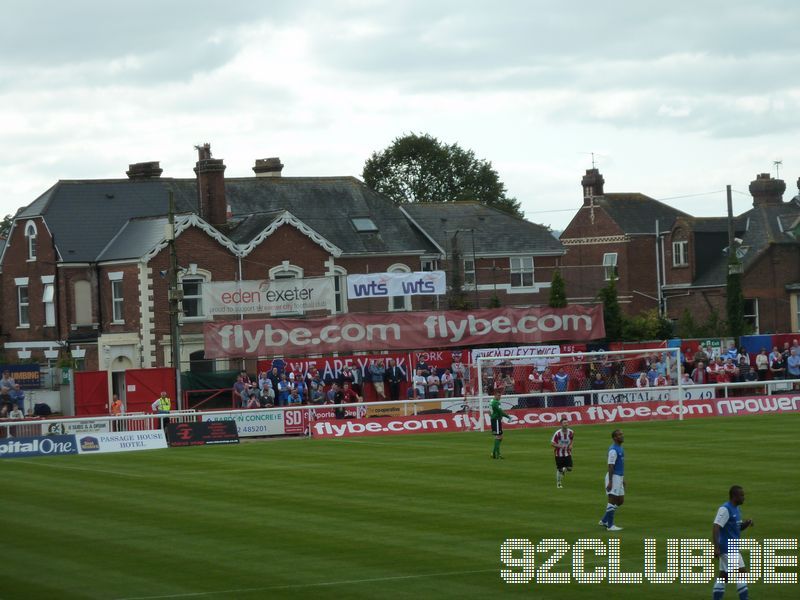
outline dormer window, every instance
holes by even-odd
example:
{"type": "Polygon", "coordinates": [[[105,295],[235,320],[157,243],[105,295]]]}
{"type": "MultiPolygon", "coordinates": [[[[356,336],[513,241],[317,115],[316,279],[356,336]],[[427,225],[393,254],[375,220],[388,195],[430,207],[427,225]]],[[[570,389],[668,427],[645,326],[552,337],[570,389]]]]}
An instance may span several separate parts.
{"type": "Polygon", "coordinates": [[[34,221],[28,221],[25,226],[24,234],[27,242],[28,256],[28,260],[32,261],[36,260],[36,247],[37,229],[34,221]]]}

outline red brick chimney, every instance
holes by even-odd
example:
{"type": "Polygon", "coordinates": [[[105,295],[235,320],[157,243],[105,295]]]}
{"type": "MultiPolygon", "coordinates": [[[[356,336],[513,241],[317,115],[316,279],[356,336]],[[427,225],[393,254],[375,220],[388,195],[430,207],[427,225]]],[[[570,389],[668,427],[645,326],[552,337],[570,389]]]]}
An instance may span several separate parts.
{"type": "Polygon", "coordinates": [[[590,205],[590,198],[601,196],[605,193],[603,189],[604,183],[604,179],[597,168],[587,169],[581,181],[584,198],[584,205],[590,205]]]}
{"type": "Polygon", "coordinates": [[[225,195],[224,172],[226,168],[222,159],[215,159],[211,158],[210,144],[206,143],[201,146],[196,146],[198,153],[198,160],[194,169],[197,177],[198,205],[200,217],[213,226],[217,227],[226,225],[227,204],[225,195]]]}
{"type": "Polygon", "coordinates": [[[151,161],[147,162],[130,164],[128,171],[125,171],[130,180],[140,180],[155,179],[160,177],[163,171],[160,167],[159,161],[151,161]]]}
{"type": "Polygon", "coordinates": [[[773,179],[769,173],[762,173],[757,175],[755,180],[750,183],[749,190],[753,198],[753,207],[779,205],[782,203],[782,196],[786,189],[786,185],[784,181],[779,179],[773,179]]]}

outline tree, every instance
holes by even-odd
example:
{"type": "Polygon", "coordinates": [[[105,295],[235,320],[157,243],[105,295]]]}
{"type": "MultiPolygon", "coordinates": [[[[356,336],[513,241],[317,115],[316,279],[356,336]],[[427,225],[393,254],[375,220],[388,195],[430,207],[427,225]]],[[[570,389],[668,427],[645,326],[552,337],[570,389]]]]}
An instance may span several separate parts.
{"type": "Polygon", "coordinates": [[[622,339],[625,323],[618,300],[615,279],[612,278],[600,291],[598,295],[603,304],[603,312],[606,335],[606,339],[613,341],[617,341],[622,339]]]}
{"type": "Polygon", "coordinates": [[[550,291],[549,300],[548,305],[553,308],[562,308],[567,306],[567,298],[564,278],[560,275],[560,270],[556,269],[553,274],[550,291]]]}
{"type": "Polygon", "coordinates": [[[490,161],[476,158],[473,150],[466,150],[455,144],[448,145],[427,134],[418,135],[412,133],[395,139],[390,146],[379,152],[374,152],[364,165],[362,176],[367,185],[390,198],[397,204],[412,202],[445,202],[473,200],[522,218],[523,214],[517,200],[506,195],[506,189],[490,161]]]}
{"type": "Polygon", "coordinates": [[[684,308],[683,312],[682,312],[677,324],[677,336],[680,338],[691,338],[698,337],[698,326],[688,308],[684,308]]]}
{"type": "Polygon", "coordinates": [[[462,254],[458,243],[457,232],[452,239],[452,244],[450,256],[450,284],[447,297],[448,301],[448,308],[454,310],[467,310],[472,307],[463,288],[462,263],[462,254]]]}
{"type": "Polygon", "coordinates": [[[4,217],[0,223],[0,238],[6,238],[9,234],[13,217],[9,214],[4,217]]]}
{"type": "Polygon", "coordinates": [[[738,260],[734,256],[729,264],[730,269],[727,278],[726,313],[728,329],[728,334],[738,341],[738,338],[745,334],[746,326],[744,318],[744,301],[741,282],[741,266],[738,260]]]}

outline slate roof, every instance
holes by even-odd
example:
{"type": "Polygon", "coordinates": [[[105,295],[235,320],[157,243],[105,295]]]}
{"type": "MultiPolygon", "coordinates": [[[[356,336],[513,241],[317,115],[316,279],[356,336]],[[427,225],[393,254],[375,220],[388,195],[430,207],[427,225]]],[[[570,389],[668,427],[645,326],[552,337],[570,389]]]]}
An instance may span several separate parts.
{"type": "MultiPolygon", "coordinates": [[[[405,216],[391,201],[375,192],[354,177],[294,178],[285,177],[269,178],[225,178],[226,198],[233,214],[232,228],[226,232],[235,243],[243,244],[252,239],[286,210],[342,250],[344,254],[381,253],[439,253],[435,247],[405,216]],[[378,232],[357,233],[351,222],[352,217],[370,217],[377,226],[378,232]]],[[[17,219],[42,215],[53,235],[56,246],[64,262],[89,262],[138,258],[149,243],[163,235],[164,229],[154,217],[166,217],[168,210],[168,191],[174,192],[176,213],[197,212],[197,179],[160,178],[145,180],[126,179],[60,181],[17,214],[17,219]]]]}
{"type": "MultiPolygon", "coordinates": [[[[402,209],[446,251],[450,250],[456,229],[474,229],[475,244],[478,255],[495,254],[564,254],[565,250],[559,240],[555,238],[547,227],[518,218],[499,210],[474,202],[447,202],[445,203],[427,203],[403,204],[402,209]]],[[[471,252],[472,233],[467,231],[459,234],[460,244],[463,252],[471,252]]]]}
{"type": "MultiPolygon", "coordinates": [[[[788,230],[779,223],[789,222],[800,218],[800,205],[793,201],[754,207],[735,218],[736,236],[742,239],[741,249],[746,251],[741,259],[745,272],[751,267],[757,258],[773,244],[800,244],[799,240],[788,230]]],[[[719,236],[713,247],[698,247],[693,251],[706,253],[714,259],[708,261],[704,269],[698,268],[692,286],[724,286],[726,282],[728,257],[722,250],[728,246],[727,235],[723,237],[719,236]]]]}
{"type": "Polygon", "coordinates": [[[594,197],[595,205],[602,207],[626,234],[655,234],[655,221],[659,220],[659,231],[665,231],[671,229],[676,219],[681,216],[688,218],[688,214],[640,193],[605,193],[604,195],[594,197]]]}

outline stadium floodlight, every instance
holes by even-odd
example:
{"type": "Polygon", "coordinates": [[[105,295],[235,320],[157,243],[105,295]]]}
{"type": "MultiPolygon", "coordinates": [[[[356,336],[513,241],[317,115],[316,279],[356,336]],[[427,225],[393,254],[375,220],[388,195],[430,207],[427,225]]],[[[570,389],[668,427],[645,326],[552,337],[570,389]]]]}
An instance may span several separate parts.
{"type": "Polygon", "coordinates": [[[527,348],[499,349],[473,351],[469,380],[464,387],[475,400],[479,412],[483,413],[496,389],[502,392],[504,409],[523,408],[581,406],[592,404],[616,404],[643,401],[672,401],[678,403],[678,419],[683,420],[683,402],[686,397],[681,377],[680,347],[649,347],[637,349],[561,353],[558,346],[532,346],[527,348]],[[636,385],[636,378],[645,377],[648,383],[636,385]]]}

